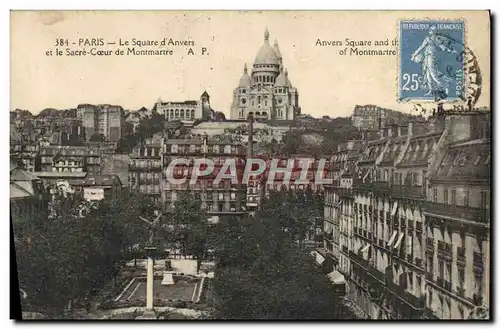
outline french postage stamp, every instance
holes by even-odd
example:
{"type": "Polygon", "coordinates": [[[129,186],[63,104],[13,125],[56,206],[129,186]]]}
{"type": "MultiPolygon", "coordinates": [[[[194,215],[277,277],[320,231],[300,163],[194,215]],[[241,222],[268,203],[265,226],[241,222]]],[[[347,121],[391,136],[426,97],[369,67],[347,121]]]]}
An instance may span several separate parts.
{"type": "Polygon", "coordinates": [[[435,20],[403,20],[399,22],[400,38],[400,51],[399,66],[398,89],[399,101],[447,101],[454,102],[463,99],[465,85],[464,62],[464,50],[465,28],[463,20],[449,20],[445,21],[435,20]]]}

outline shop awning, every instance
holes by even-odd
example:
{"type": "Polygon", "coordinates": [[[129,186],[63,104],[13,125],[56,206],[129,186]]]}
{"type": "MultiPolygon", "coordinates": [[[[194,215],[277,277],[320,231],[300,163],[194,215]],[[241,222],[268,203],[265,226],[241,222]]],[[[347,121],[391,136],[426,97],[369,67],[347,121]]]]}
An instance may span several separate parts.
{"type": "Polygon", "coordinates": [[[395,230],[394,230],[392,235],[387,245],[387,246],[391,246],[395,239],[397,235],[397,231],[395,230]]]}
{"type": "Polygon", "coordinates": [[[399,237],[395,245],[394,244],[394,248],[399,248],[400,245],[404,236],[404,233],[400,233],[399,237]]]}
{"type": "Polygon", "coordinates": [[[322,265],[322,264],[325,260],[325,259],[321,254],[316,251],[312,251],[310,254],[314,257],[316,262],[318,265],[322,265]]]}
{"type": "Polygon", "coordinates": [[[391,215],[393,218],[396,214],[398,207],[398,203],[396,200],[393,205],[392,212],[391,210],[391,215]]]}
{"type": "Polygon", "coordinates": [[[372,244],[369,244],[367,245],[361,249],[361,253],[364,253],[368,251],[371,245],[372,244]]]}
{"type": "Polygon", "coordinates": [[[333,284],[345,284],[346,282],[344,277],[339,271],[335,270],[336,271],[331,272],[327,275],[330,280],[333,284]]]}

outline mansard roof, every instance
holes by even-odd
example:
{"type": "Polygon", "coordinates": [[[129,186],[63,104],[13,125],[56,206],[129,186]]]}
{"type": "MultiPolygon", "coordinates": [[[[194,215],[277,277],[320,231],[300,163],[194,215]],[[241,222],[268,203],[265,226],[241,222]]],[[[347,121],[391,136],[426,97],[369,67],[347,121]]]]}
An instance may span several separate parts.
{"type": "Polygon", "coordinates": [[[456,143],[448,147],[436,173],[432,179],[441,180],[452,180],[454,181],[463,179],[470,180],[489,180],[491,173],[491,145],[489,140],[480,140],[472,140],[465,142],[456,143]]]}

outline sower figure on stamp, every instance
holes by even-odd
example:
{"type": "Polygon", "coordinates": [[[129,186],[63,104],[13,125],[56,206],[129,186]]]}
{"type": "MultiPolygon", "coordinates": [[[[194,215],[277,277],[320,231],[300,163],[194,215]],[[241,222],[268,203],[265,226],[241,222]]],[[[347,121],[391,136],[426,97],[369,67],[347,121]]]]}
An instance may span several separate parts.
{"type": "Polygon", "coordinates": [[[436,27],[433,26],[429,28],[429,33],[422,43],[411,56],[411,60],[416,63],[421,63],[423,79],[423,86],[428,90],[425,96],[428,96],[434,94],[442,98],[446,97],[448,93],[447,90],[452,78],[441,71],[439,67],[438,54],[439,51],[445,51],[449,53],[456,53],[458,52],[450,47],[451,39],[437,34],[435,32],[436,27]]]}

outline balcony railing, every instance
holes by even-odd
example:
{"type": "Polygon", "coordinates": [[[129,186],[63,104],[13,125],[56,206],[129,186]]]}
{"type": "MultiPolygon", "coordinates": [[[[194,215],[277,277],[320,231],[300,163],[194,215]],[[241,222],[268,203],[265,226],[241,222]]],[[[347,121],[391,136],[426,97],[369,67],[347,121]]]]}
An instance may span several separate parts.
{"type": "Polygon", "coordinates": [[[367,270],[370,268],[369,263],[368,261],[364,259],[359,255],[352,251],[349,251],[349,258],[357,263],[362,267],[367,270]]]}
{"type": "Polygon", "coordinates": [[[460,266],[465,266],[465,261],[466,263],[465,256],[465,248],[461,247],[457,247],[457,264],[462,265],[460,266]]]}
{"type": "Polygon", "coordinates": [[[470,207],[465,207],[456,205],[439,203],[431,202],[427,201],[422,203],[424,211],[432,215],[462,219],[483,224],[489,224],[490,220],[490,214],[489,210],[485,209],[470,207]]]}
{"type": "Polygon", "coordinates": [[[149,166],[150,165],[143,165],[135,164],[131,163],[129,166],[129,169],[132,170],[150,171],[151,170],[161,170],[162,167],[161,164],[157,164],[149,166]]]}
{"type": "Polygon", "coordinates": [[[481,270],[484,266],[483,258],[483,254],[482,253],[474,252],[473,255],[473,263],[474,267],[481,268],[481,270]]]}
{"type": "Polygon", "coordinates": [[[439,287],[443,287],[444,285],[444,280],[440,277],[438,277],[436,281],[436,282],[439,287]]]}
{"type": "Polygon", "coordinates": [[[386,283],[386,277],[385,273],[381,272],[376,268],[372,266],[368,272],[368,274],[377,280],[381,283],[385,285],[386,283]]]}
{"type": "Polygon", "coordinates": [[[451,258],[452,252],[452,246],[449,244],[442,241],[438,241],[438,254],[447,258],[451,258]]]}
{"type": "Polygon", "coordinates": [[[392,185],[387,182],[377,182],[363,183],[359,180],[355,180],[354,186],[357,188],[368,190],[374,193],[379,194],[391,195],[391,196],[412,198],[425,199],[425,193],[422,187],[418,186],[392,185]]]}
{"type": "Polygon", "coordinates": [[[434,250],[434,242],[432,238],[428,238],[427,237],[426,242],[427,249],[432,250],[434,250]]]}
{"type": "Polygon", "coordinates": [[[459,295],[461,297],[465,297],[465,289],[462,287],[458,286],[456,287],[457,289],[457,295],[459,295]]]}
{"type": "Polygon", "coordinates": [[[425,299],[422,295],[422,297],[417,297],[406,291],[404,287],[397,285],[390,281],[389,283],[388,281],[388,289],[393,292],[396,296],[403,300],[406,304],[410,305],[413,309],[419,310],[423,310],[425,307],[425,299]]]}
{"type": "Polygon", "coordinates": [[[417,220],[416,225],[416,231],[418,232],[422,232],[422,222],[418,222],[417,220]]]}
{"type": "Polygon", "coordinates": [[[345,246],[342,246],[342,251],[346,254],[348,254],[348,250],[347,246],[343,245],[345,246]]]}
{"type": "Polygon", "coordinates": [[[352,189],[346,188],[340,188],[337,190],[340,198],[354,198],[354,195],[352,189]]]}

